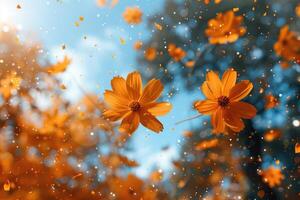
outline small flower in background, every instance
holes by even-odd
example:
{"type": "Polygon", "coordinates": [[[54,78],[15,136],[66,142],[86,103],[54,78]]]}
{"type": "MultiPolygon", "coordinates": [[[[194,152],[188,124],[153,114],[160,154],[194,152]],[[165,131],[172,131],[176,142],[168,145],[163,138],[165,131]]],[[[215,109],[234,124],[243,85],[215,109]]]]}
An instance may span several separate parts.
{"type": "Polygon", "coordinates": [[[228,11],[224,13],[218,13],[216,17],[216,18],[209,20],[207,30],[206,28],[205,33],[209,38],[209,42],[212,44],[223,44],[235,42],[239,37],[244,35],[246,32],[246,28],[241,26],[241,24],[243,21],[243,17],[241,16],[235,16],[234,12],[232,11],[228,11]]]}
{"type": "Polygon", "coordinates": [[[10,72],[12,73],[5,78],[0,81],[1,86],[0,87],[0,94],[4,97],[2,98],[6,99],[10,98],[14,91],[17,91],[20,87],[22,81],[21,77],[18,76],[16,72],[10,72]]]}
{"type": "Polygon", "coordinates": [[[279,100],[271,94],[267,95],[265,97],[265,108],[267,109],[271,109],[278,106],[279,104],[279,100]]]}
{"type": "Polygon", "coordinates": [[[218,139],[209,139],[211,140],[206,140],[202,141],[197,144],[196,145],[194,149],[199,151],[204,150],[217,146],[218,142],[218,139]]]}
{"type": "Polygon", "coordinates": [[[143,44],[143,42],[141,41],[137,41],[133,44],[135,45],[133,46],[135,50],[140,50],[143,44]]]}
{"type": "Polygon", "coordinates": [[[282,173],[280,169],[273,166],[271,166],[269,167],[261,172],[260,173],[261,177],[262,176],[264,182],[266,182],[269,186],[273,188],[274,187],[280,185],[282,180],[284,179],[284,175],[282,173]]]}
{"type": "Polygon", "coordinates": [[[276,129],[271,129],[267,131],[266,131],[264,135],[264,140],[268,142],[272,142],[273,140],[278,139],[281,135],[281,131],[276,129]]]}
{"type": "Polygon", "coordinates": [[[176,46],[176,45],[172,43],[168,45],[168,52],[171,57],[177,62],[184,58],[186,54],[186,52],[181,48],[176,46]]]}
{"type": "Polygon", "coordinates": [[[300,63],[300,40],[296,33],[292,31],[290,31],[288,26],[286,25],[280,29],[280,33],[277,41],[274,45],[274,49],[277,55],[280,56],[287,61],[294,61],[298,63],[300,63]]]}
{"type": "Polygon", "coordinates": [[[151,47],[150,47],[146,49],[144,55],[146,60],[151,61],[152,61],[156,58],[157,54],[157,52],[155,48],[151,47]]]}
{"type": "Polygon", "coordinates": [[[112,91],[106,90],[104,94],[104,98],[106,102],[110,107],[109,109],[104,112],[104,117],[112,121],[122,120],[119,130],[130,134],[134,132],[138,127],[140,122],[144,126],[153,131],[158,133],[163,130],[163,126],[160,121],[157,120],[155,116],[159,116],[167,114],[172,108],[171,104],[167,102],[161,102],[159,103],[155,102],[160,96],[162,92],[163,88],[162,84],[159,80],[153,79],[149,81],[147,85],[143,89],[141,76],[139,72],[133,72],[128,75],[126,80],[121,77],[114,77],[111,82],[112,87],[112,91]]]}
{"type": "Polygon", "coordinates": [[[97,5],[100,7],[104,7],[108,5],[110,5],[111,9],[112,8],[118,4],[119,0],[111,0],[110,3],[106,0],[97,0],[97,5]]]}
{"type": "Polygon", "coordinates": [[[295,146],[295,153],[300,153],[300,144],[298,143],[296,143],[295,146]]]}
{"type": "Polygon", "coordinates": [[[232,69],[228,69],[223,75],[222,80],[220,80],[218,75],[212,71],[208,72],[206,76],[206,81],[203,83],[201,88],[204,95],[206,96],[207,100],[197,101],[194,105],[198,112],[205,115],[211,115],[211,123],[213,127],[213,133],[227,133],[231,131],[235,132],[239,132],[245,128],[244,124],[242,119],[249,119],[253,118],[256,114],[256,109],[253,105],[243,102],[239,102],[244,98],[250,93],[253,87],[252,83],[248,80],[244,80],[236,84],[237,75],[236,71],[232,69]]]}
{"type": "MultiPolygon", "coordinates": [[[[219,4],[222,0],[214,0],[215,5],[216,4],[219,4]]],[[[205,5],[206,4],[209,4],[210,2],[210,0],[204,0],[205,5]]]]}
{"type": "Polygon", "coordinates": [[[300,4],[298,4],[295,9],[295,12],[298,17],[300,17],[300,4]]]}
{"type": "Polygon", "coordinates": [[[185,64],[185,66],[189,68],[193,68],[194,67],[196,62],[193,60],[189,60],[191,61],[187,61],[185,64]]]}
{"type": "Polygon", "coordinates": [[[127,7],[123,14],[123,17],[125,21],[129,24],[133,24],[135,25],[141,23],[142,19],[142,15],[143,15],[142,11],[137,7],[127,7]]]}
{"type": "Polygon", "coordinates": [[[163,173],[162,170],[156,170],[152,172],[149,177],[150,181],[156,183],[160,183],[158,182],[162,181],[163,177],[163,173]]]}

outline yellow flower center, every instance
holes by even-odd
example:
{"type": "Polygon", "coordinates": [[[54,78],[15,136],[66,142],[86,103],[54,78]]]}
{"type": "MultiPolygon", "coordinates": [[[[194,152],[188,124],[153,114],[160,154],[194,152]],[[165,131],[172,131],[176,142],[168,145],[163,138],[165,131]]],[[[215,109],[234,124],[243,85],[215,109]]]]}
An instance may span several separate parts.
{"type": "Polygon", "coordinates": [[[130,103],[129,106],[132,112],[133,111],[134,112],[139,110],[141,107],[140,103],[136,101],[134,101],[130,103]]]}
{"type": "Polygon", "coordinates": [[[229,103],[229,98],[225,96],[220,96],[218,99],[218,104],[222,107],[226,107],[229,103]]]}

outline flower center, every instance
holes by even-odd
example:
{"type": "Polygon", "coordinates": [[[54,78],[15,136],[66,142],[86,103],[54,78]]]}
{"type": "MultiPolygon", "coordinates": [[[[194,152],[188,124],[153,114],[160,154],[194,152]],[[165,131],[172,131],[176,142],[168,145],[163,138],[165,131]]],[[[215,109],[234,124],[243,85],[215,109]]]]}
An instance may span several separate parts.
{"type": "Polygon", "coordinates": [[[134,101],[130,103],[129,106],[132,112],[133,111],[138,111],[141,107],[140,103],[136,101],[134,101]]]}
{"type": "Polygon", "coordinates": [[[226,107],[229,103],[229,98],[225,96],[220,96],[218,99],[218,104],[222,107],[226,107]]]}

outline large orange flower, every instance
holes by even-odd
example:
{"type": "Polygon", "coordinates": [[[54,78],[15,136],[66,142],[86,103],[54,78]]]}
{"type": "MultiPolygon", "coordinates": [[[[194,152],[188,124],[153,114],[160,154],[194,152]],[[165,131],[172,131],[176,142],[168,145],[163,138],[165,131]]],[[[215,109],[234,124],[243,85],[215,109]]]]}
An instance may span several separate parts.
{"type": "Polygon", "coordinates": [[[143,15],[142,11],[137,7],[127,7],[123,14],[123,17],[125,21],[129,24],[137,24],[141,23],[142,19],[142,15],[143,15]]]}
{"type": "Polygon", "coordinates": [[[126,80],[121,77],[114,77],[111,82],[112,87],[112,91],[108,90],[105,91],[104,96],[105,101],[109,104],[110,108],[104,112],[104,116],[108,119],[112,121],[116,121],[122,118],[122,122],[119,128],[121,132],[125,132],[130,134],[134,132],[138,127],[140,123],[151,130],[157,133],[163,131],[163,126],[160,121],[157,120],[155,116],[159,116],[167,114],[171,109],[171,104],[167,102],[161,102],[159,103],[155,102],[159,97],[163,89],[163,85],[159,80],[153,79],[149,81],[147,85],[143,89],[141,76],[139,72],[133,72],[128,75],[126,80]]]}
{"type": "Polygon", "coordinates": [[[209,38],[209,42],[212,44],[223,44],[235,42],[238,38],[246,33],[246,28],[241,26],[241,24],[243,21],[243,17],[241,16],[235,16],[233,11],[228,11],[224,13],[218,13],[216,17],[216,18],[209,20],[207,29],[205,31],[206,34],[209,38]]]}
{"type": "Polygon", "coordinates": [[[295,61],[298,63],[300,63],[300,40],[296,33],[291,31],[289,31],[289,27],[287,25],[283,27],[282,27],[279,35],[278,40],[274,45],[274,49],[278,55],[284,58],[285,60],[290,61],[295,61]]]}
{"type": "Polygon", "coordinates": [[[231,130],[234,132],[239,132],[244,129],[244,124],[242,119],[249,119],[253,118],[256,114],[256,108],[249,103],[239,102],[250,93],[253,87],[252,83],[247,80],[244,80],[236,84],[237,72],[232,69],[228,69],[223,75],[222,80],[220,80],[218,75],[215,72],[211,71],[207,73],[206,80],[202,85],[202,93],[206,96],[207,100],[199,101],[194,104],[195,108],[201,113],[205,115],[211,115],[211,123],[213,127],[213,133],[225,133],[231,130]]]}

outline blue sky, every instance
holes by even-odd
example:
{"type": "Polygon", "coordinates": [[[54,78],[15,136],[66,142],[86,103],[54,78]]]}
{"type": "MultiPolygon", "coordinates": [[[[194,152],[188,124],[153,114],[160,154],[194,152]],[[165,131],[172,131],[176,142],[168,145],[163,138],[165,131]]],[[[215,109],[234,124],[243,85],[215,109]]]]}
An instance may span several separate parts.
{"type": "MultiPolygon", "coordinates": [[[[149,37],[151,32],[147,30],[145,20],[147,16],[153,14],[161,9],[164,2],[163,0],[122,0],[113,8],[101,8],[97,7],[95,0],[0,0],[0,21],[5,24],[12,24],[20,29],[28,35],[43,44],[46,52],[54,63],[56,61],[67,55],[72,59],[72,63],[68,70],[60,77],[67,88],[67,92],[66,97],[75,102],[82,94],[74,81],[75,78],[85,90],[94,92],[101,97],[105,89],[110,89],[110,81],[112,77],[118,75],[125,76],[137,67],[136,59],[137,53],[132,49],[133,43],[137,40],[143,40],[149,37]],[[139,6],[144,13],[143,18],[144,22],[136,26],[130,26],[123,21],[122,14],[127,6],[139,6]],[[78,21],[80,16],[84,16],[84,21],[80,23],[79,27],[75,27],[75,22],[78,21]],[[124,39],[126,43],[121,45],[120,38],[124,39]],[[61,47],[63,44],[67,47],[64,51],[61,47]],[[21,9],[16,9],[17,4],[21,5],[21,9]]],[[[201,123],[201,119],[197,119],[175,126],[175,122],[197,114],[192,108],[192,102],[198,98],[202,98],[200,90],[197,96],[192,96],[182,92],[170,100],[173,105],[173,111],[166,116],[160,118],[165,127],[164,132],[158,135],[141,127],[134,133],[132,143],[133,151],[128,155],[132,158],[136,159],[141,165],[136,171],[138,175],[143,176],[147,175],[155,167],[160,168],[164,171],[170,167],[172,159],[175,159],[178,155],[178,151],[185,140],[182,136],[183,131],[187,130],[201,123]],[[161,148],[168,146],[170,147],[162,152],[161,148]]]]}

